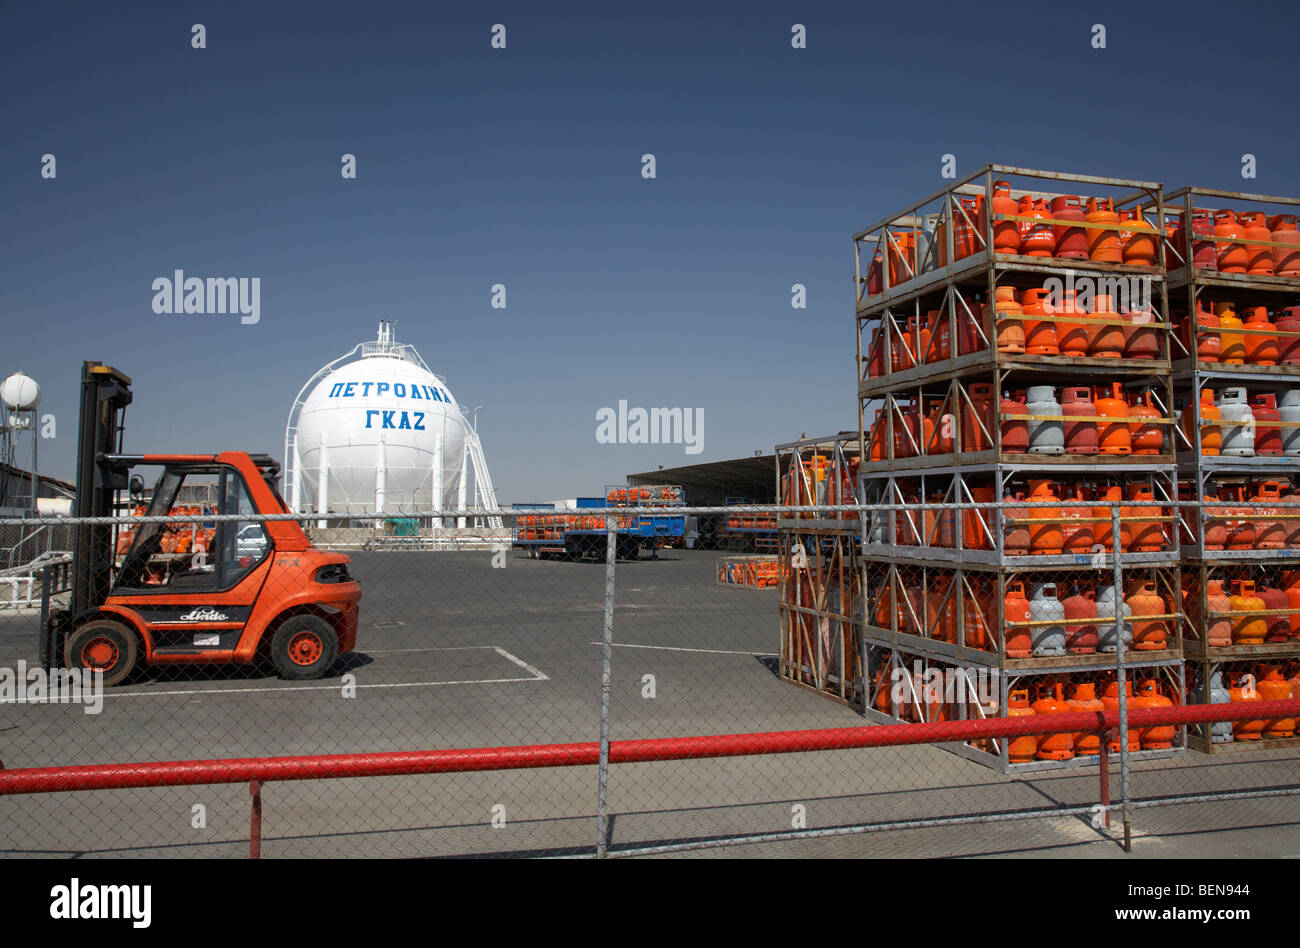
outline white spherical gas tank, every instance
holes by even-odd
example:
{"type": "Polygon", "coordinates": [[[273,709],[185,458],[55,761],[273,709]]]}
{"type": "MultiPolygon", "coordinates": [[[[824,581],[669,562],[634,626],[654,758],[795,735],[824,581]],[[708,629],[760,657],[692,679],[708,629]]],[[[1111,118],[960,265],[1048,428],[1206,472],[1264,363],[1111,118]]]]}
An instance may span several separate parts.
{"type": "Polygon", "coordinates": [[[461,475],[466,436],[462,412],[442,381],[420,365],[394,354],[377,354],[351,362],[326,375],[305,398],[297,421],[297,446],[300,475],[315,508],[319,504],[322,450],[328,477],[327,506],[337,512],[376,512],[381,484],[384,512],[454,506],[455,492],[461,475]],[[441,504],[435,498],[435,464],[441,469],[441,504]]]}
{"type": "Polygon", "coordinates": [[[35,409],[39,403],[41,395],[39,386],[32,378],[21,372],[16,372],[0,383],[0,402],[8,409],[18,411],[27,411],[35,409]]]}

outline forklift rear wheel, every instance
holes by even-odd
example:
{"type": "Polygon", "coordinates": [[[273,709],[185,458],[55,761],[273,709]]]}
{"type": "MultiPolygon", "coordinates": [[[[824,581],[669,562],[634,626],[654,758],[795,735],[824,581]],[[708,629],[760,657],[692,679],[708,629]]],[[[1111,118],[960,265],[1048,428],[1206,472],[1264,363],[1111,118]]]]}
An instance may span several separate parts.
{"type": "Polygon", "coordinates": [[[96,620],[81,626],[69,637],[65,649],[65,667],[103,671],[103,686],[115,686],[127,678],[135,666],[138,652],[135,635],[129,628],[118,622],[107,620],[96,620]]]}
{"type": "Polygon", "coordinates": [[[281,624],[272,638],[271,651],[272,659],[278,673],[287,680],[306,680],[319,678],[333,665],[338,655],[338,642],[336,632],[330,624],[317,616],[304,614],[290,618],[281,624]]]}

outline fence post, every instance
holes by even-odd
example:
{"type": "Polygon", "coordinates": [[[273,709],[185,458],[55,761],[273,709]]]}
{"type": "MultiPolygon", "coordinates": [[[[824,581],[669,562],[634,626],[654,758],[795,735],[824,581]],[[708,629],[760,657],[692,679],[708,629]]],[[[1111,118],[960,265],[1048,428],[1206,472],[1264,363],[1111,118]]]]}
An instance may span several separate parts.
{"type": "Polygon", "coordinates": [[[252,780],[249,785],[249,791],[252,798],[250,820],[250,859],[260,859],[262,817],[261,780],[252,780]]]}
{"type": "Polygon", "coordinates": [[[1131,822],[1127,685],[1125,658],[1125,625],[1122,569],[1121,564],[1121,523],[1119,502],[1115,502],[1111,511],[1112,547],[1113,551],[1112,578],[1114,593],[1115,631],[1117,647],[1116,652],[1116,664],[1118,696],[1121,796],[1125,852],[1131,852],[1131,822]]]}
{"type": "Polygon", "coordinates": [[[605,524],[607,545],[606,552],[605,596],[602,643],[602,665],[599,733],[599,751],[597,801],[598,835],[596,847],[597,858],[605,858],[607,854],[608,818],[606,801],[609,757],[609,742],[608,721],[611,687],[611,670],[615,577],[618,535],[616,517],[606,516],[605,524]]]}

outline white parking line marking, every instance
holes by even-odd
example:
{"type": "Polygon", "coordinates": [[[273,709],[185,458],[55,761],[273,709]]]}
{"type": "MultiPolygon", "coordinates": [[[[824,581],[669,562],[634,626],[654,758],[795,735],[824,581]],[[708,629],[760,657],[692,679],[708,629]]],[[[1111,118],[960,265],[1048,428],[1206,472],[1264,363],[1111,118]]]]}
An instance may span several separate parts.
{"type": "MultiPolygon", "coordinates": [[[[434,647],[386,650],[372,650],[365,654],[394,653],[452,650],[491,650],[530,673],[532,677],[525,677],[386,683],[356,683],[356,688],[402,688],[544,681],[550,680],[546,674],[509,652],[497,646],[463,646],[459,647],[434,647]]],[[[342,688],[341,684],[324,685],[288,685],[242,688],[215,688],[192,690],[146,691],[105,691],[105,697],[140,697],[185,696],[212,694],[291,693],[306,691],[337,691],[342,688]]]]}
{"type": "MultiPolygon", "coordinates": [[[[622,643],[611,643],[613,647],[632,648],[698,653],[743,655],[754,656],[774,657],[779,653],[773,653],[753,651],[743,651],[708,649],[622,643]]],[[[590,645],[602,645],[602,642],[589,642],[590,645]]]]}
{"type": "Polygon", "coordinates": [[[492,646],[493,650],[503,657],[528,671],[535,676],[537,680],[549,680],[549,677],[533,666],[527,663],[500,647],[492,646]]]}

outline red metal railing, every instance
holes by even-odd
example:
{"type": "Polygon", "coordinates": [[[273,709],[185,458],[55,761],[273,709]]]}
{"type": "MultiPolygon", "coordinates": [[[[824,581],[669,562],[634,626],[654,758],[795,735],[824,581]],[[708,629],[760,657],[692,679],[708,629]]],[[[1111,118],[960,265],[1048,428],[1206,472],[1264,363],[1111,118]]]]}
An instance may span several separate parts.
{"type": "MultiPolygon", "coordinates": [[[[250,855],[255,859],[260,852],[262,806],[260,784],[271,781],[389,776],[595,765],[599,760],[598,742],[375,753],[89,765],[0,770],[0,795],[249,782],[253,799],[250,832],[250,855]]],[[[634,740],[610,742],[610,764],[791,753],[939,743],[1060,733],[1097,733],[1104,738],[1119,727],[1119,712],[1114,710],[1006,718],[634,740]]],[[[1128,728],[1300,717],[1300,699],[1133,709],[1128,712],[1128,728]]],[[[1101,740],[1101,803],[1109,805],[1107,740],[1101,740]]]]}

